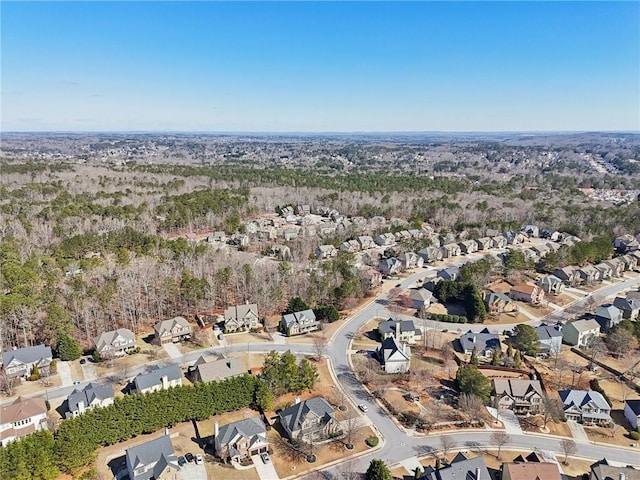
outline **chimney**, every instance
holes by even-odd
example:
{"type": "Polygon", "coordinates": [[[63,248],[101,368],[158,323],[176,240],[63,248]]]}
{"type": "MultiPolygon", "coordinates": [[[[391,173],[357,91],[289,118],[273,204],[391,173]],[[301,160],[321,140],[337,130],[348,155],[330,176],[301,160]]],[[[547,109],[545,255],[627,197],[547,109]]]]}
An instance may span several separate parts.
{"type": "Polygon", "coordinates": [[[476,335],[474,334],[471,338],[471,342],[475,344],[476,340],[476,335]]]}
{"type": "Polygon", "coordinates": [[[170,436],[169,428],[167,425],[165,428],[165,436],[170,436]]]}
{"type": "Polygon", "coordinates": [[[478,466],[475,471],[475,480],[481,480],[480,474],[481,470],[478,466]]]}
{"type": "Polygon", "coordinates": [[[395,334],[396,340],[400,341],[400,322],[398,321],[396,321],[395,328],[395,334]]]}
{"type": "Polygon", "coordinates": [[[294,400],[294,404],[296,404],[296,405],[300,403],[301,401],[300,397],[298,396],[296,396],[294,400]]]}
{"type": "Polygon", "coordinates": [[[626,480],[626,476],[625,473],[621,472],[619,474],[619,480],[626,480]]]}
{"type": "Polygon", "coordinates": [[[219,434],[219,424],[217,420],[215,421],[214,422],[214,437],[217,438],[219,434]]]}
{"type": "Polygon", "coordinates": [[[78,411],[79,413],[83,413],[85,410],[85,405],[84,401],[79,401],[78,404],[78,411]]]}
{"type": "Polygon", "coordinates": [[[163,375],[161,378],[162,389],[168,389],[169,387],[169,383],[167,375],[163,375]]]}

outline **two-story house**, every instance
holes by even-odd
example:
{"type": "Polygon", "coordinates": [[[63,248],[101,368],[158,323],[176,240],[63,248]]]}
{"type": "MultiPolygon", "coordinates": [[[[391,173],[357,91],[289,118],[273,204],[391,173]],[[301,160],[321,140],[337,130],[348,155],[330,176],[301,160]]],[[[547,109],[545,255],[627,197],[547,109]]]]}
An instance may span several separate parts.
{"type": "Polygon", "coordinates": [[[23,378],[28,377],[32,372],[35,365],[41,373],[45,369],[49,368],[52,360],[52,352],[50,346],[40,345],[12,350],[8,350],[2,353],[2,363],[3,369],[8,378],[23,378]]]}
{"type": "Polygon", "coordinates": [[[398,258],[392,257],[390,258],[385,258],[380,261],[378,268],[382,275],[389,276],[393,276],[398,274],[403,271],[403,264],[398,258]]]}
{"type": "Polygon", "coordinates": [[[631,400],[625,400],[624,407],[624,415],[627,420],[631,426],[635,430],[640,427],[640,399],[633,399],[631,400]]]}
{"type": "Polygon", "coordinates": [[[163,435],[155,439],[148,441],[125,450],[126,464],[130,480],[175,480],[179,478],[181,469],[170,438],[168,435],[163,435]]]}
{"type": "Polygon", "coordinates": [[[360,250],[365,250],[370,249],[375,247],[376,245],[372,237],[370,236],[360,236],[356,238],[358,242],[360,247],[360,250]]]}
{"type": "Polygon", "coordinates": [[[111,384],[100,385],[89,383],[83,390],[74,389],[67,398],[66,405],[65,418],[72,418],[82,414],[86,411],[98,407],[105,407],[114,403],[114,390],[111,384]]]}
{"type": "Polygon", "coordinates": [[[314,397],[301,402],[297,397],[294,405],[278,413],[279,421],[289,439],[300,439],[307,442],[318,441],[322,441],[339,430],[339,422],[336,420],[334,410],[328,402],[322,397],[314,397]]]}
{"type": "Polygon", "coordinates": [[[405,373],[410,370],[411,358],[411,352],[410,348],[407,344],[399,342],[394,335],[383,340],[381,345],[377,350],[376,354],[383,370],[387,373],[405,373]]]}
{"type": "Polygon", "coordinates": [[[210,361],[206,361],[204,357],[200,356],[193,365],[188,368],[188,375],[192,382],[209,382],[218,381],[242,375],[249,372],[244,367],[242,362],[237,359],[228,358],[224,358],[210,361]]]}
{"type": "Polygon", "coordinates": [[[380,322],[378,326],[378,330],[381,340],[384,340],[391,337],[396,337],[399,341],[409,343],[415,343],[416,338],[420,338],[421,331],[417,328],[412,320],[407,320],[397,321],[390,319],[389,320],[380,322]]]}
{"type": "Polygon", "coordinates": [[[560,324],[556,325],[549,325],[543,324],[535,328],[535,330],[538,335],[539,341],[539,353],[559,353],[561,349],[563,334],[562,336],[562,327],[560,324]]]}
{"type": "Polygon", "coordinates": [[[574,346],[583,347],[587,346],[592,339],[593,338],[598,336],[600,332],[600,324],[594,319],[583,320],[585,319],[567,323],[563,328],[563,339],[565,343],[574,346]]]}
{"type": "Polygon", "coordinates": [[[446,244],[441,247],[442,257],[445,258],[450,258],[452,257],[461,255],[461,250],[459,245],[454,243],[448,243],[450,244],[446,244]]]}
{"type": "Polygon", "coordinates": [[[482,456],[478,456],[469,458],[459,451],[448,465],[442,466],[437,465],[435,466],[427,465],[424,470],[423,480],[490,480],[492,478],[485,464],[482,456]]]}
{"type": "Polygon", "coordinates": [[[169,366],[158,368],[146,373],[139,374],[135,377],[134,382],[136,392],[141,394],[145,393],[149,393],[166,389],[177,386],[182,385],[182,373],[178,365],[169,365],[169,366]]]}
{"type": "Polygon", "coordinates": [[[319,329],[319,323],[314,312],[310,309],[306,310],[283,315],[280,324],[281,331],[289,336],[308,333],[319,329]]]}
{"type": "Polygon", "coordinates": [[[600,326],[602,332],[606,333],[623,319],[623,312],[613,304],[605,304],[597,307],[596,306],[594,318],[600,326]]]}
{"type": "Polygon", "coordinates": [[[255,417],[251,417],[224,425],[220,428],[217,421],[214,422],[214,447],[216,455],[220,458],[226,461],[237,461],[268,451],[269,443],[267,437],[265,425],[260,418],[255,417]]]}
{"type": "Polygon", "coordinates": [[[154,340],[158,345],[162,345],[166,343],[176,343],[190,338],[192,333],[192,325],[183,317],[175,317],[171,319],[157,322],[154,325],[154,340]]]}
{"type": "Polygon", "coordinates": [[[250,304],[245,304],[228,307],[224,312],[224,327],[225,331],[232,332],[240,330],[246,330],[255,329],[260,326],[260,320],[258,314],[258,309],[257,304],[250,304]]]}
{"type": "Polygon", "coordinates": [[[433,293],[425,288],[421,288],[417,289],[412,289],[409,294],[409,296],[412,302],[412,307],[418,309],[424,308],[428,308],[433,298],[433,293]]]}
{"type": "Polygon", "coordinates": [[[493,313],[505,313],[517,311],[517,305],[506,294],[498,292],[485,292],[483,295],[483,300],[488,312],[493,313]]]}
{"type": "Polygon", "coordinates": [[[606,426],[612,423],[610,414],[611,408],[604,398],[599,392],[591,390],[564,390],[558,392],[563,403],[563,408],[566,419],[581,422],[587,424],[593,424],[606,426]]]}
{"type": "Polygon", "coordinates": [[[329,244],[324,244],[326,245],[321,245],[316,248],[315,254],[317,259],[327,259],[335,257],[338,254],[338,250],[334,246],[329,244]]]}
{"type": "Polygon", "coordinates": [[[101,357],[115,356],[119,356],[123,355],[127,352],[136,348],[135,334],[131,331],[123,328],[117,329],[103,333],[94,339],[95,349],[101,357]]]}
{"type": "Polygon", "coordinates": [[[580,280],[579,274],[575,268],[570,266],[565,266],[567,267],[558,268],[554,270],[553,275],[562,280],[566,285],[571,286],[578,284],[580,280]]]}
{"type": "Polygon", "coordinates": [[[538,279],[537,284],[546,294],[550,294],[557,295],[561,294],[564,290],[565,286],[564,282],[554,275],[548,275],[538,279]]]}
{"type": "Polygon", "coordinates": [[[637,469],[631,466],[617,466],[611,465],[605,458],[589,466],[591,470],[588,480],[640,480],[640,470],[637,469]]]}
{"type": "Polygon", "coordinates": [[[578,269],[578,274],[582,283],[588,285],[595,283],[599,278],[599,272],[594,266],[588,265],[578,269]]]}
{"type": "Polygon", "coordinates": [[[541,288],[536,285],[531,285],[526,283],[522,283],[514,286],[510,290],[510,296],[512,299],[519,300],[529,303],[534,304],[539,304],[543,300],[544,296],[544,292],[541,288]]]}
{"type": "Polygon", "coordinates": [[[3,447],[13,440],[20,438],[41,429],[47,429],[47,423],[46,422],[47,410],[44,398],[28,398],[18,397],[15,401],[8,405],[0,407],[0,442],[3,447]]]}
{"type": "Polygon", "coordinates": [[[624,319],[636,319],[640,313],[640,299],[631,292],[631,293],[626,296],[626,298],[620,297],[616,297],[614,300],[613,305],[620,310],[624,319]]]}
{"type": "Polygon", "coordinates": [[[423,258],[424,263],[431,263],[436,262],[442,260],[442,250],[438,247],[433,246],[429,246],[417,252],[419,253],[417,254],[423,258]]]}
{"type": "Polygon", "coordinates": [[[474,240],[467,240],[459,243],[458,246],[460,247],[461,253],[467,255],[476,252],[479,248],[478,243],[474,240]]]}
{"type": "Polygon", "coordinates": [[[543,394],[541,383],[537,380],[511,379],[494,379],[492,396],[497,402],[499,408],[512,410],[517,414],[525,414],[538,413],[541,409],[543,394]]]}
{"type": "Polygon", "coordinates": [[[424,259],[420,256],[414,252],[402,252],[398,257],[398,258],[402,264],[402,270],[413,269],[418,268],[422,268],[424,263],[424,259]]]}
{"type": "Polygon", "coordinates": [[[498,335],[489,332],[486,328],[477,333],[475,332],[469,331],[458,338],[458,342],[461,352],[470,355],[475,350],[478,357],[488,357],[493,355],[493,351],[497,349],[501,351],[501,343],[498,335]]]}

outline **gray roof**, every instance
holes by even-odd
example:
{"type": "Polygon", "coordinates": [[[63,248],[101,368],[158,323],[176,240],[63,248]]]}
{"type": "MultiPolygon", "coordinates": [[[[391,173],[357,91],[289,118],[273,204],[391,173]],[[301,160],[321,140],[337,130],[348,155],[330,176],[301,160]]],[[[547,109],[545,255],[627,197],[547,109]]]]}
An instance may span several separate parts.
{"type": "Polygon", "coordinates": [[[203,363],[198,363],[196,368],[202,382],[209,382],[223,380],[227,378],[238,376],[247,373],[241,362],[236,359],[222,359],[203,363]]]}
{"type": "Polygon", "coordinates": [[[141,389],[145,389],[162,383],[162,377],[167,376],[168,380],[171,381],[181,378],[182,373],[178,365],[169,365],[169,366],[158,368],[148,373],[142,373],[136,376],[136,385],[141,389]]]}
{"type": "Polygon", "coordinates": [[[500,379],[498,378],[493,380],[494,386],[494,390],[497,395],[507,394],[512,397],[525,397],[529,392],[533,391],[542,396],[542,390],[540,382],[537,380],[511,379],[500,379]]]}
{"type": "Polygon", "coordinates": [[[225,321],[232,319],[240,319],[246,317],[247,313],[252,312],[258,317],[258,309],[257,304],[243,304],[241,305],[232,306],[224,310],[224,317],[225,321]]]}
{"type": "Polygon", "coordinates": [[[135,335],[132,331],[122,328],[117,329],[103,333],[94,339],[94,343],[99,351],[103,349],[105,345],[112,345],[113,341],[119,336],[121,336],[127,340],[135,342],[135,335]]]}
{"type": "Polygon", "coordinates": [[[310,309],[306,310],[283,315],[283,319],[288,329],[291,325],[299,323],[305,318],[310,320],[315,323],[316,317],[314,312],[310,309]]]}
{"type": "Polygon", "coordinates": [[[599,323],[593,319],[584,319],[578,320],[568,323],[565,327],[566,328],[570,326],[579,332],[583,332],[591,330],[600,329],[599,323]]]}
{"type": "Polygon", "coordinates": [[[599,392],[591,390],[587,391],[583,390],[564,390],[558,392],[566,408],[574,405],[580,408],[588,403],[592,403],[600,409],[603,409],[609,411],[611,408],[604,398],[599,392]]]}
{"type": "Polygon", "coordinates": [[[470,331],[462,335],[459,339],[461,345],[464,351],[472,351],[474,347],[479,351],[482,351],[488,349],[500,349],[500,341],[498,335],[490,333],[485,329],[478,333],[470,331]]]}
{"type": "Polygon", "coordinates": [[[610,304],[607,304],[596,307],[595,316],[598,317],[611,320],[616,321],[620,320],[622,316],[622,310],[616,306],[610,304]]]}
{"type": "Polygon", "coordinates": [[[464,454],[458,453],[449,466],[443,467],[436,471],[433,467],[427,467],[425,470],[427,480],[483,480],[492,478],[489,473],[482,457],[467,458],[464,454]],[[480,476],[476,478],[476,473],[479,468],[480,476]]]}
{"type": "Polygon", "coordinates": [[[42,344],[34,346],[12,350],[7,351],[2,353],[2,365],[8,365],[15,359],[24,364],[36,363],[43,359],[52,359],[52,352],[50,347],[42,344]]]}
{"type": "Polygon", "coordinates": [[[624,404],[628,405],[632,412],[636,414],[636,415],[640,415],[640,399],[635,399],[633,400],[626,400],[624,404]]]}
{"type": "Polygon", "coordinates": [[[251,438],[257,435],[266,436],[266,429],[264,424],[260,418],[255,417],[245,419],[230,423],[220,427],[216,442],[222,445],[226,444],[240,436],[251,438]]]}
{"type": "Polygon", "coordinates": [[[180,470],[171,440],[169,436],[164,435],[155,439],[128,449],[126,449],[126,456],[134,470],[139,467],[156,463],[155,467],[139,475],[135,475],[131,480],[146,480],[154,477],[158,477],[164,470],[167,465],[171,464],[175,469],[180,470]]]}
{"type": "Polygon", "coordinates": [[[384,339],[378,350],[378,355],[382,363],[385,364],[390,361],[393,362],[406,362],[410,361],[411,355],[410,347],[406,344],[400,345],[394,336],[384,339]]]}
{"type": "Polygon", "coordinates": [[[625,298],[621,297],[616,297],[614,300],[613,305],[619,309],[623,311],[631,311],[640,309],[640,299],[632,295],[625,298]]]}
{"type": "Polygon", "coordinates": [[[397,323],[401,324],[400,325],[400,333],[405,332],[416,331],[415,323],[411,320],[404,320],[397,322],[393,320],[388,320],[380,323],[378,327],[378,331],[382,334],[395,333],[397,323]]]}
{"type": "Polygon", "coordinates": [[[97,385],[90,383],[82,390],[74,389],[72,393],[67,397],[69,410],[71,412],[77,411],[79,402],[84,402],[85,407],[89,406],[96,398],[101,401],[103,400],[114,397],[114,391],[111,384],[101,385],[97,385]]]}
{"type": "Polygon", "coordinates": [[[410,296],[412,300],[421,301],[429,301],[431,300],[433,296],[432,292],[431,292],[425,288],[421,288],[419,289],[415,289],[410,291],[410,296]]]}
{"type": "Polygon", "coordinates": [[[326,421],[334,418],[334,410],[328,402],[322,397],[314,397],[294,405],[280,412],[279,411],[280,422],[285,425],[288,431],[293,432],[299,430],[302,424],[309,413],[315,414],[319,417],[324,417],[326,421]]]}
{"type": "Polygon", "coordinates": [[[159,335],[163,335],[165,331],[170,330],[177,324],[184,328],[186,327],[190,328],[191,326],[189,322],[183,317],[179,316],[180,317],[175,317],[171,319],[166,320],[157,322],[154,324],[154,328],[155,332],[159,335]]]}
{"type": "Polygon", "coordinates": [[[620,467],[609,465],[606,459],[604,459],[591,465],[592,476],[589,478],[592,480],[618,480],[622,478],[620,474],[624,473],[624,480],[640,480],[640,471],[630,466],[626,466],[620,467]]]}
{"type": "Polygon", "coordinates": [[[541,341],[551,339],[551,338],[562,337],[562,332],[560,328],[556,325],[550,325],[543,324],[534,328],[538,336],[541,341]]]}

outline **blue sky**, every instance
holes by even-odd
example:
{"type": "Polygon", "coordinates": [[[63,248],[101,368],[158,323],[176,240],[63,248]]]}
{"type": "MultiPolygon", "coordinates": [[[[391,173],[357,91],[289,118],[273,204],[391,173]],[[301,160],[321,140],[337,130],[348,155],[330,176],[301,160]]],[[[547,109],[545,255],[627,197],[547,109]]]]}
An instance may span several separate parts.
{"type": "Polygon", "coordinates": [[[374,131],[463,131],[640,130],[640,2],[496,2],[408,2],[404,3],[262,2],[180,2],[93,2],[2,2],[1,9],[2,131],[114,131],[267,131],[271,132],[374,131]]]}

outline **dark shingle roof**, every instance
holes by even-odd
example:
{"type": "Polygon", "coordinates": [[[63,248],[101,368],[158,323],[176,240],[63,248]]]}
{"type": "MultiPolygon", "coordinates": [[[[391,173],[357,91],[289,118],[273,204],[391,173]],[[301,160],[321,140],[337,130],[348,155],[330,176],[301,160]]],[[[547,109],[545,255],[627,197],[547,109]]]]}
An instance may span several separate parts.
{"type": "Polygon", "coordinates": [[[334,414],[334,410],[324,398],[320,397],[314,397],[294,405],[279,413],[280,420],[282,424],[287,426],[289,431],[293,432],[298,430],[308,414],[312,413],[320,417],[328,416],[333,418],[334,414]]]}
{"type": "Polygon", "coordinates": [[[73,412],[78,410],[78,404],[80,401],[84,402],[85,407],[91,404],[96,399],[103,400],[114,397],[114,392],[111,384],[101,385],[97,385],[90,383],[82,390],[74,389],[74,391],[69,395],[68,400],[69,411],[73,412]]]}
{"type": "Polygon", "coordinates": [[[3,365],[8,365],[15,359],[25,364],[34,363],[46,358],[52,359],[52,352],[50,346],[38,345],[14,350],[10,350],[2,353],[2,361],[3,365]]]}
{"type": "Polygon", "coordinates": [[[136,384],[141,389],[145,389],[161,383],[162,381],[162,377],[166,375],[169,381],[176,380],[182,376],[181,370],[178,365],[170,365],[170,366],[159,368],[148,373],[139,374],[136,378],[136,384]]]}
{"type": "Polygon", "coordinates": [[[216,440],[221,444],[225,444],[234,439],[238,434],[250,438],[256,435],[266,435],[266,430],[262,421],[256,416],[227,424],[221,427],[218,434],[219,440],[216,440]]]}

